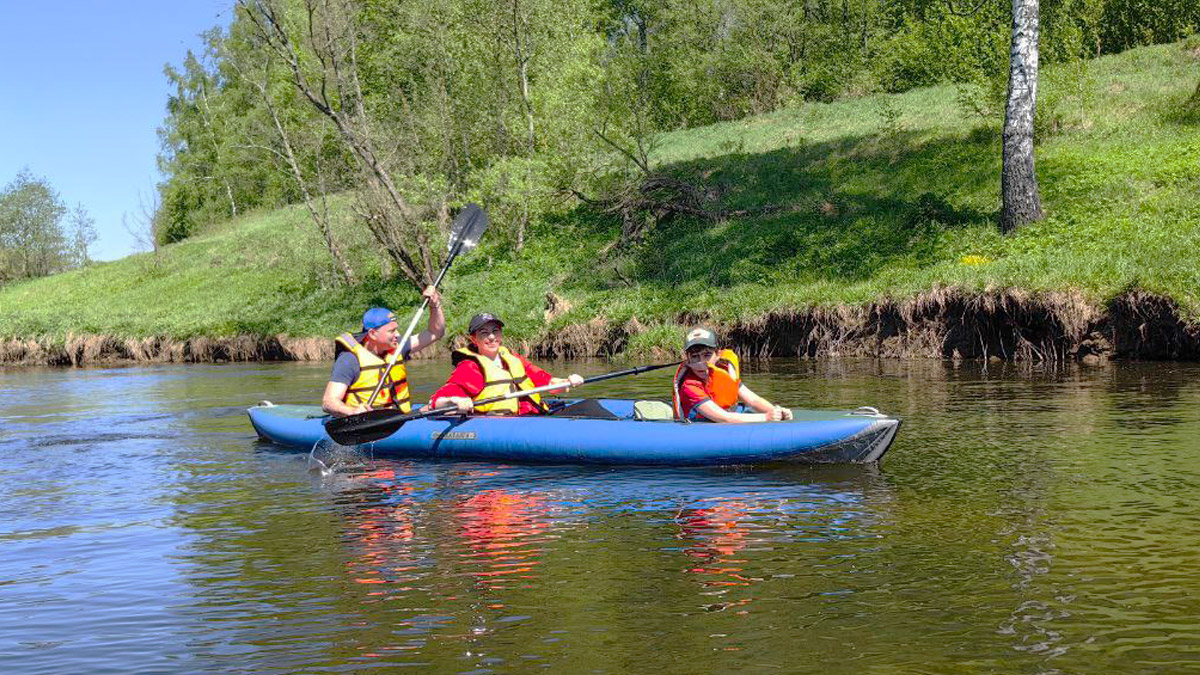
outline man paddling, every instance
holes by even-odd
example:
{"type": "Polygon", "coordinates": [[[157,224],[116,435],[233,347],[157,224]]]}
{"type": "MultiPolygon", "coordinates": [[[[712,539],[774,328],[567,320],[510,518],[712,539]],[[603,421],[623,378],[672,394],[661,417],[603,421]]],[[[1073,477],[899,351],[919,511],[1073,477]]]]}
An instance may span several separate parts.
{"type": "Polygon", "coordinates": [[[456,367],[447,382],[430,398],[432,407],[437,408],[454,405],[460,414],[467,414],[473,411],[490,415],[543,415],[548,410],[540,395],[536,394],[475,406],[476,401],[552,384],[563,384],[565,389],[582,384],[584,379],[576,373],[566,378],[556,378],[503,346],[503,322],[490,313],[480,313],[471,318],[468,327],[470,346],[453,352],[452,360],[456,367]]]}
{"type": "Polygon", "coordinates": [[[696,327],[685,334],[684,363],[677,369],[674,380],[673,401],[676,420],[738,423],[791,420],[793,415],[789,409],[776,406],[752,391],[741,380],[738,356],[730,349],[719,349],[715,333],[708,328],[696,327]],[[744,413],[735,410],[739,401],[757,413],[744,413]]]}
{"type": "Polygon", "coordinates": [[[362,321],[362,332],[356,334],[344,333],[336,339],[336,356],[330,377],[323,394],[322,409],[328,413],[341,417],[362,413],[374,408],[394,408],[406,413],[411,412],[411,397],[409,391],[405,362],[410,355],[430,346],[445,334],[445,319],[441,305],[441,298],[435,286],[428,286],[422,294],[430,306],[430,315],[426,330],[411,337],[406,345],[399,346],[400,336],[394,314],[386,308],[376,307],[365,311],[362,321]],[[387,374],[383,372],[391,353],[398,348],[401,350],[387,374]],[[371,407],[366,406],[382,377],[385,382],[371,407]]]}

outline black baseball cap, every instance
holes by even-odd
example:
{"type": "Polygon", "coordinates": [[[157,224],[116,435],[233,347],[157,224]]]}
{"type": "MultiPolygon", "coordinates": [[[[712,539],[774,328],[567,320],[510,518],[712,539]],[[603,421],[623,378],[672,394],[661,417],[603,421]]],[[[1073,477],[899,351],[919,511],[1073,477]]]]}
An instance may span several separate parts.
{"type": "Polygon", "coordinates": [[[488,312],[484,312],[474,315],[470,320],[468,328],[468,333],[473,334],[480,329],[489,323],[495,323],[502,327],[504,326],[504,323],[494,315],[488,312]]]}

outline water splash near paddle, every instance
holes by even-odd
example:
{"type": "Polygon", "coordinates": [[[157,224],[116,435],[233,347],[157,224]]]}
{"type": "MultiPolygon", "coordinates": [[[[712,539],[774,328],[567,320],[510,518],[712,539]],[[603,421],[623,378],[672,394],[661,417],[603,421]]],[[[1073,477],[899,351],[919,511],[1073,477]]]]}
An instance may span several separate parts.
{"type": "Polygon", "coordinates": [[[343,445],[329,439],[323,439],[316,442],[310,452],[308,459],[308,469],[310,473],[319,473],[322,478],[338,473],[344,473],[362,468],[370,458],[369,446],[353,446],[343,445]]]}

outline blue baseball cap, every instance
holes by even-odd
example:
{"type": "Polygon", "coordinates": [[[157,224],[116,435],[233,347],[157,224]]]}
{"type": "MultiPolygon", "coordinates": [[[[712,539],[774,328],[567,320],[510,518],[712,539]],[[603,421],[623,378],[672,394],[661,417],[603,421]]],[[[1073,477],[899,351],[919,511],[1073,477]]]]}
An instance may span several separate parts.
{"type": "Polygon", "coordinates": [[[362,322],[363,330],[365,331],[381,327],[396,320],[394,315],[389,309],[380,307],[374,307],[367,310],[362,317],[362,322]]]}

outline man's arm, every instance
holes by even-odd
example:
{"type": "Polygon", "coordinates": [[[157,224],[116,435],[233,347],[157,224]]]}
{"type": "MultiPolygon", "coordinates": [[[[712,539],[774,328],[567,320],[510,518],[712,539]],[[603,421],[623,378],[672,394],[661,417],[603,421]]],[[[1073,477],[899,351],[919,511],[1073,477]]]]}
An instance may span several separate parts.
{"type": "Polygon", "coordinates": [[[326,386],[322,400],[322,409],[333,416],[343,417],[361,413],[369,410],[366,405],[353,406],[346,404],[344,400],[349,385],[339,382],[329,381],[326,386]]]}
{"type": "Polygon", "coordinates": [[[347,416],[364,412],[369,409],[364,405],[355,406],[347,404],[344,400],[349,387],[358,377],[360,371],[356,356],[349,352],[342,352],[335,360],[333,367],[322,398],[322,408],[325,412],[337,416],[347,416]]]}
{"type": "Polygon", "coordinates": [[[436,288],[429,286],[421,295],[429,300],[430,315],[426,330],[422,331],[410,338],[409,354],[415,353],[431,345],[444,336],[445,330],[445,319],[442,307],[442,299],[436,288]]]}

